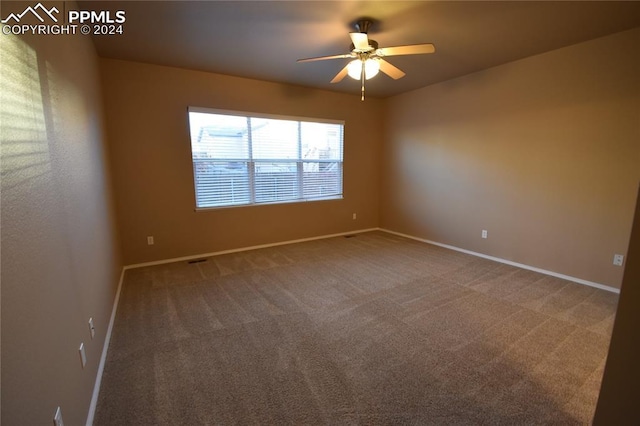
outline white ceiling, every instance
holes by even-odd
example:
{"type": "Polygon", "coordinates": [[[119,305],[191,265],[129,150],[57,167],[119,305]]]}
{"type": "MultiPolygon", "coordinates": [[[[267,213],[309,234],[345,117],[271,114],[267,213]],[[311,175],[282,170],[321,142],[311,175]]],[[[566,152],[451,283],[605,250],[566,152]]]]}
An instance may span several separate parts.
{"type": "Polygon", "coordinates": [[[348,78],[337,84],[328,83],[349,60],[343,59],[296,64],[296,59],[349,52],[349,32],[355,31],[352,24],[360,17],[367,16],[379,21],[369,32],[369,38],[377,40],[380,47],[429,42],[436,45],[436,54],[392,57],[386,59],[407,73],[406,77],[395,81],[382,74],[367,82],[367,96],[386,97],[547,51],[640,26],[640,1],[538,1],[534,2],[514,1],[243,1],[80,1],[82,8],[96,10],[125,10],[124,35],[93,36],[99,56],[186,68],[337,91],[359,93],[359,82],[348,78]]]}

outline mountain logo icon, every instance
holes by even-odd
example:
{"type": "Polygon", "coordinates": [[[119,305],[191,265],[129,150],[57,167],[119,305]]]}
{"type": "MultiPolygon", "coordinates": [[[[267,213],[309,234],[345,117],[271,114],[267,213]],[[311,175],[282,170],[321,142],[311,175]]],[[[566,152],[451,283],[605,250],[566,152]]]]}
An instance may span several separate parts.
{"type": "Polygon", "coordinates": [[[54,22],[58,22],[58,20],[53,13],[59,13],[59,10],[55,7],[48,9],[41,4],[42,3],[37,3],[34,7],[28,6],[23,12],[18,14],[12,13],[0,22],[4,24],[9,23],[10,20],[14,20],[18,24],[22,18],[28,13],[30,13],[36,17],[40,22],[44,23],[45,19],[41,15],[47,16],[54,22]]]}

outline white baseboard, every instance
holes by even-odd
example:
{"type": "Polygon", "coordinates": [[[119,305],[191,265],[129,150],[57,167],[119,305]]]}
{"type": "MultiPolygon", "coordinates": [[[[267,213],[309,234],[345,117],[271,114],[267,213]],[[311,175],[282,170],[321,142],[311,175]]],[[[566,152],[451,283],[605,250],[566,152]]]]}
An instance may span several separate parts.
{"type": "Polygon", "coordinates": [[[104,369],[109,345],[113,328],[120,295],[124,277],[125,269],[124,267],[121,272],[118,285],[107,330],[101,356],[99,363],[95,382],[90,405],[86,423],[86,426],[92,426],[97,406],[98,398],[104,369]]]}
{"type": "Polygon", "coordinates": [[[620,289],[602,284],[578,278],[555,272],[523,264],[500,258],[484,254],[437,242],[382,228],[378,230],[385,232],[414,240],[434,245],[456,251],[509,265],[536,272],[588,286],[619,294],[620,293],[620,289]]]}
{"type": "Polygon", "coordinates": [[[330,238],[347,235],[375,231],[381,231],[418,241],[490,260],[547,275],[592,287],[619,294],[620,289],[606,285],[551,271],[536,267],[476,252],[410,235],[383,228],[368,228],[357,230],[293,240],[238,248],[201,254],[128,265],[123,268],[123,271],[129,269],[197,259],[232,253],[297,243],[330,238]]]}
{"type": "Polygon", "coordinates": [[[252,246],[207,253],[181,257],[128,265],[124,267],[125,270],[130,269],[176,262],[185,261],[220,255],[259,249],[297,243],[317,240],[330,238],[379,230],[379,228],[366,228],[368,229],[363,229],[345,232],[306,238],[266,244],[252,246]]]}

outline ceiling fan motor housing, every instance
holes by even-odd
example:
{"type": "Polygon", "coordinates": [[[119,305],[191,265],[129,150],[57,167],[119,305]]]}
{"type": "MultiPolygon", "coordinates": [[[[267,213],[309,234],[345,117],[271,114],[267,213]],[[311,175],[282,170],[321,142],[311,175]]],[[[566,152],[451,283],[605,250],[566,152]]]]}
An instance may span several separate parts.
{"type": "MultiPolygon", "coordinates": [[[[370,39],[368,39],[369,46],[372,48],[368,51],[370,52],[375,51],[378,49],[378,45],[379,46],[377,41],[370,39]]],[[[355,50],[355,46],[352,42],[350,45],[350,50],[353,51],[355,50]]]]}

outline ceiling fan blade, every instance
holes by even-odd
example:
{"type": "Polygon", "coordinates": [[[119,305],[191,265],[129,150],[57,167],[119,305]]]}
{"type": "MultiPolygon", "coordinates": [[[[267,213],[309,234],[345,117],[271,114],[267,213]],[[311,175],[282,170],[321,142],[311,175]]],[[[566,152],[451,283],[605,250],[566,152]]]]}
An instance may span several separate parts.
{"type": "Polygon", "coordinates": [[[337,83],[341,81],[348,73],[348,66],[347,64],[331,81],[331,83],[337,83]]]}
{"type": "Polygon", "coordinates": [[[384,73],[388,75],[392,78],[396,80],[405,76],[406,74],[401,70],[383,59],[378,59],[380,66],[380,70],[384,73]]]}
{"type": "Polygon", "coordinates": [[[398,46],[382,48],[378,49],[376,53],[380,56],[408,55],[417,54],[427,54],[435,52],[435,46],[430,43],[424,43],[426,44],[421,44],[398,46]]]}
{"type": "Polygon", "coordinates": [[[370,50],[370,47],[367,34],[365,33],[356,33],[354,32],[349,34],[356,50],[359,50],[366,51],[370,50]]]}
{"type": "Polygon", "coordinates": [[[342,54],[327,56],[315,57],[309,58],[299,59],[295,62],[308,62],[324,60],[335,59],[349,58],[353,58],[356,57],[352,54],[351,53],[347,54],[342,54]]]}

